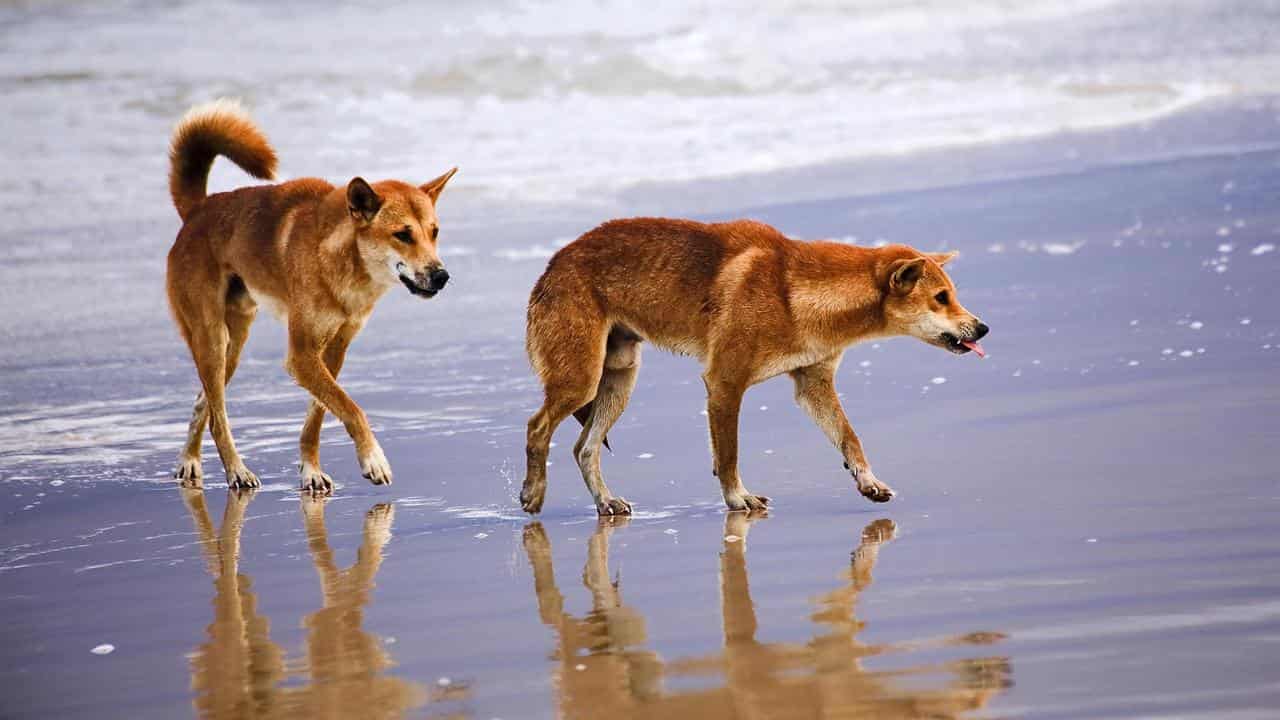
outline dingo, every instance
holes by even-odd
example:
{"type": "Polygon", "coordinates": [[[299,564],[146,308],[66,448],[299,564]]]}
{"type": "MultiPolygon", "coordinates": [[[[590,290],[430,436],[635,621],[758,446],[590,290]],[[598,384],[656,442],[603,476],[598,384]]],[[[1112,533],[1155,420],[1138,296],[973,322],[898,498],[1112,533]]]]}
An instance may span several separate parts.
{"type": "Polygon", "coordinates": [[[537,514],[545,501],[547,448],[555,428],[571,413],[584,425],[573,452],[600,515],[629,514],[631,505],[610,493],[600,472],[600,447],[629,400],[639,366],[641,340],[697,358],[703,363],[713,462],[726,504],[731,510],[762,509],[770,501],[745,489],[737,467],[738,416],[742,395],[749,386],[786,372],[794,379],[796,399],[839,450],[862,495],[875,502],[887,502],[895,493],[875,477],[833,388],[834,373],[848,345],[871,338],[906,334],[958,354],[983,351],[978,342],[989,329],[957,302],[954,285],[942,268],[956,253],[922,253],[903,245],[871,249],[829,242],[795,242],[765,224],[749,221],[708,224],[682,220],[641,218],[607,222],[557,252],[533,289],[528,306],[527,346],[531,362],[545,389],[544,405],[528,420],[527,471],[520,498],[525,511],[537,514]]]}
{"type": "Polygon", "coordinates": [[[392,179],[371,184],[356,176],[342,189],[314,177],[206,195],[207,175],[216,156],[225,156],[253,177],[272,180],[277,158],[267,139],[235,103],[221,101],[192,109],[175,128],[171,146],[170,193],[183,225],[168,256],[167,293],[175,321],[192,354],[203,389],[196,399],[187,442],[175,476],[189,487],[201,487],[201,438],[208,422],[230,487],[257,487],[260,483],[235,450],[225,408],[223,391],[233,375],[259,303],[267,305],[288,326],[287,370],[313,397],[300,438],[302,489],[331,492],[333,480],[319,468],[319,435],[325,410],[339,417],[354,441],[363,476],[375,484],[390,484],[393,473],[361,409],[336,382],[349,344],[366,322],[377,300],[399,281],[414,295],[430,298],[443,289],[449,277],[438,256],[435,203],[456,168],[419,187],[392,179]]]}

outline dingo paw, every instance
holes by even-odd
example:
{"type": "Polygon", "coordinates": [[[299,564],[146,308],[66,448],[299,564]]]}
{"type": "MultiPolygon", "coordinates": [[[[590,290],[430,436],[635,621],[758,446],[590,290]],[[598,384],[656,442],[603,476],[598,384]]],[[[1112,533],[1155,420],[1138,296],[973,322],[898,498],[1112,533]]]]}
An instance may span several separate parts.
{"type": "Polygon", "coordinates": [[[332,478],[315,466],[305,462],[301,468],[301,485],[300,489],[304,492],[312,494],[327,495],[331,494],[333,490],[333,483],[332,478]]]}
{"type": "Polygon", "coordinates": [[[260,487],[261,483],[255,474],[251,473],[244,465],[238,465],[231,468],[227,471],[226,476],[228,487],[232,489],[247,489],[260,487]]]}
{"type": "Polygon", "coordinates": [[[632,507],[625,499],[617,497],[606,497],[597,502],[596,507],[599,516],[632,515],[632,507]]]}
{"type": "Polygon", "coordinates": [[[727,507],[732,511],[765,511],[771,501],[769,497],[755,495],[742,491],[734,493],[725,493],[725,500],[727,507]]]}
{"type": "Polygon", "coordinates": [[[373,485],[388,485],[392,483],[392,472],[389,464],[380,446],[375,444],[370,452],[360,458],[361,471],[364,478],[368,479],[373,485]]]}
{"type": "Polygon", "coordinates": [[[175,471],[173,477],[179,480],[182,487],[188,488],[197,489],[202,487],[202,467],[200,457],[182,457],[179,462],[179,466],[175,471]]]}
{"type": "Polygon", "coordinates": [[[540,512],[544,503],[546,486],[545,483],[541,484],[532,484],[526,483],[521,492],[520,497],[521,504],[524,511],[531,514],[536,514],[540,512]]]}
{"type": "Polygon", "coordinates": [[[882,503],[887,502],[895,496],[895,491],[887,485],[878,480],[869,468],[854,466],[851,470],[859,492],[865,497],[873,502],[882,503]]]}

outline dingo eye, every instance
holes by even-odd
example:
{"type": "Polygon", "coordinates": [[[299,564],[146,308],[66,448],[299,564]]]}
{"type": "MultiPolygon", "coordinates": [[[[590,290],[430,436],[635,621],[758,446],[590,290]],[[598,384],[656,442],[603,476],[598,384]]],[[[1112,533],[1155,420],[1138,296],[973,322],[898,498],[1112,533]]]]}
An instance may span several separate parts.
{"type": "Polygon", "coordinates": [[[412,233],[408,228],[393,233],[393,237],[402,242],[408,244],[413,244],[413,238],[412,233]]]}
{"type": "Polygon", "coordinates": [[[439,227],[434,225],[431,229],[431,238],[433,241],[437,239],[439,234],[439,227]]]}
{"type": "Polygon", "coordinates": [[[945,306],[949,304],[949,300],[950,300],[948,291],[943,290],[936,294],[934,299],[941,305],[945,306]]]}

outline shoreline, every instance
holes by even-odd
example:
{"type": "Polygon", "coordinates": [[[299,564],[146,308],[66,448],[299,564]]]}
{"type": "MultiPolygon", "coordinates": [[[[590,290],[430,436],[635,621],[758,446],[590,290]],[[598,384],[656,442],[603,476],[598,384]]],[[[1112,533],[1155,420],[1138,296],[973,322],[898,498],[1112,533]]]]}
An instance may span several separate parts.
{"type": "Polygon", "coordinates": [[[1149,165],[1185,159],[1280,149],[1280,94],[1213,99],[1141,122],[1077,131],[1066,131],[1020,139],[937,148],[908,153],[869,156],[748,175],[739,175],[658,186],[641,184],[620,192],[620,196],[638,204],[637,215],[668,202],[689,211],[698,206],[702,213],[719,216],[747,208],[821,200],[852,200],[1003,182],[1077,174],[1104,168],[1149,165]]]}
{"type": "MultiPolygon", "coordinates": [[[[1147,167],[1182,160],[1264,153],[1280,148],[1280,96],[1261,96],[1195,107],[1150,124],[1055,136],[1011,143],[819,165],[763,174],[655,186],[639,185],[620,193],[616,204],[591,206],[566,202],[548,206],[510,206],[505,215],[491,208],[470,210],[470,215],[450,219],[447,204],[441,213],[447,231],[441,247],[447,263],[480,268],[484,259],[511,264],[548,257],[554,248],[611,217],[653,215],[724,219],[768,209],[819,202],[863,202],[881,198],[1050,179],[1107,169],[1147,167]]],[[[13,307],[32,307],[28,312],[6,314],[0,321],[0,373],[13,373],[54,364],[78,364],[109,346],[113,337],[137,333],[136,349],[149,358],[166,355],[171,334],[162,291],[164,257],[179,223],[164,199],[164,217],[141,217],[127,224],[63,227],[62,235],[77,240],[50,245],[45,234],[7,230],[0,237],[8,246],[0,261],[0,303],[13,307]],[[120,247],[100,245],[102,233],[138,238],[120,247]],[[61,267],[86,261],[93,273],[61,267]],[[44,325],[43,318],[56,314],[57,324],[44,325]]],[[[858,236],[874,241],[852,227],[833,237],[858,236]]],[[[106,360],[126,363],[129,357],[107,354],[106,360]]]]}

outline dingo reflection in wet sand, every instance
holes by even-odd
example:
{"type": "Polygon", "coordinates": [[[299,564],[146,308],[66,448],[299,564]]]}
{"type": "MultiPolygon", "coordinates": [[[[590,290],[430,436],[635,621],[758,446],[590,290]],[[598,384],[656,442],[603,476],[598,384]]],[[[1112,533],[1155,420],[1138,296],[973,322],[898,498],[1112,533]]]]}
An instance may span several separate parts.
{"type": "Polygon", "coordinates": [[[583,580],[592,597],[592,610],[581,618],[567,614],[555,577],[550,543],[540,522],[527,524],[522,540],[533,571],[540,619],[556,633],[558,665],[553,672],[560,716],[573,718],[668,717],[726,718],[747,715],[766,717],[804,717],[953,718],[983,707],[1011,684],[1011,665],[1005,657],[968,658],[937,665],[877,672],[862,667],[862,659],[886,653],[952,645],[984,645],[1004,638],[1000,633],[981,632],[943,640],[867,646],[855,638],[864,625],[855,618],[854,607],[860,593],[870,585],[878,551],[895,536],[896,524],[884,518],[867,525],[853,554],[846,584],[819,598],[813,620],[823,626],[808,643],[764,642],[757,640],[757,621],[749,589],[745,547],[748,529],[759,517],[738,511],[726,515],[720,575],[724,646],[721,653],[666,661],[642,645],[647,641],[644,617],[622,602],[618,582],[610,580],[608,564],[609,536],[629,521],[624,517],[602,517],[589,541],[583,580]],[[663,687],[663,677],[720,677],[719,687],[669,693],[663,687]],[[941,674],[947,677],[945,684],[931,687],[924,683],[941,674]]]}
{"type": "MultiPolygon", "coordinates": [[[[338,568],[327,538],[324,498],[303,496],[302,508],[312,562],[320,578],[323,606],[302,620],[308,632],[305,658],[292,659],[270,637],[270,621],[260,613],[251,579],[239,571],[240,538],[245,512],[255,492],[230,490],[221,527],[215,531],[201,491],[183,489],[182,494],[199,534],[207,566],[215,584],[214,619],[208,628],[209,639],[191,654],[192,687],[198,716],[211,719],[296,717],[369,718],[398,718],[430,699],[424,686],[384,673],[394,664],[379,637],[362,629],[363,617],[391,530],[395,507],[379,503],[367,512],[356,562],[345,570],[338,568]]],[[[467,692],[465,688],[450,688],[450,700],[467,692]]]]}

